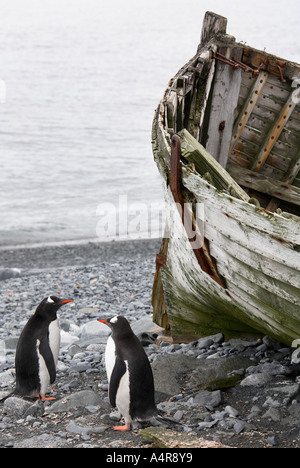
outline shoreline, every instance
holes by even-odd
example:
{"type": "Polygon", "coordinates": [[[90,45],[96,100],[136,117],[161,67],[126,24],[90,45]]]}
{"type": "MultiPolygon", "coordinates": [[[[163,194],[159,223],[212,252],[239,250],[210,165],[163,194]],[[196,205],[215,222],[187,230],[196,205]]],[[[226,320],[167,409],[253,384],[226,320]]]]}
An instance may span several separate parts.
{"type": "Polygon", "coordinates": [[[116,261],[118,258],[122,261],[126,258],[131,258],[137,256],[147,257],[153,255],[153,262],[155,262],[155,255],[159,251],[161,239],[150,239],[134,239],[116,240],[114,239],[105,241],[92,239],[35,244],[8,246],[0,247],[0,271],[9,268],[17,268],[23,270],[52,268],[59,267],[96,264],[101,261],[106,260],[116,261]]]}

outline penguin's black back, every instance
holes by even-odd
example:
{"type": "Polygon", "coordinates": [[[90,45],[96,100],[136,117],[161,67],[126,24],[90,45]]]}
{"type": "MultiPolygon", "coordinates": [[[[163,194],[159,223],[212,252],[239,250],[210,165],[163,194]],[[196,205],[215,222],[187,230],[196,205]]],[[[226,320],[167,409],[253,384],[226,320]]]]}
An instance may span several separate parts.
{"type": "Polygon", "coordinates": [[[119,326],[113,333],[112,337],[114,340],[116,348],[115,352],[117,358],[127,362],[129,374],[130,400],[130,414],[133,419],[146,419],[153,416],[157,413],[154,396],[154,383],[151,365],[140,341],[131,329],[130,325],[125,318],[119,316],[118,321],[123,320],[127,322],[123,324],[122,328],[119,326]]]}
{"type": "Polygon", "coordinates": [[[39,368],[38,349],[37,351],[38,341],[41,343],[48,339],[48,321],[40,315],[34,314],[29,320],[25,326],[21,334],[17,344],[15,360],[16,380],[16,387],[14,393],[21,395],[28,395],[35,393],[39,393],[40,389],[39,368]]]}

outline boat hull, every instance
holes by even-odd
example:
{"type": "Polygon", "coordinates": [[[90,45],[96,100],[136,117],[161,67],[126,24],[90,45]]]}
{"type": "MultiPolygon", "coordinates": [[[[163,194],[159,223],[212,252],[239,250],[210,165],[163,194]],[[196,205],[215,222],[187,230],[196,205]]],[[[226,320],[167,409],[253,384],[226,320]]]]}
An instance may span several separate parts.
{"type": "MultiPolygon", "coordinates": [[[[204,46],[198,50],[197,56],[201,63],[203,81],[196,97],[189,100],[189,113],[197,117],[197,129],[195,119],[179,123],[177,116],[184,111],[178,107],[186,105],[186,101],[182,101],[180,95],[173,99],[172,86],[168,88],[154,116],[152,140],[154,157],[163,180],[166,210],[166,229],[154,282],[152,301],[154,312],[154,321],[167,329],[175,341],[190,341],[206,335],[222,332],[227,337],[268,335],[288,345],[300,337],[300,226],[299,217],[291,214],[272,212],[260,207],[260,203],[241,193],[231,195],[230,190],[221,190],[193,168],[188,159],[188,147],[195,145],[190,154],[197,151],[205,157],[205,150],[199,143],[200,135],[206,125],[204,116],[210,97],[214,68],[212,61],[206,60],[208,47],[204,46]],[[181,213],[170,182],[171,140],[175,130],[181,138],[184,157],[181,163],[181,182],[183,202],[199,205],[202,218],[200,222],[204,246],[209,255],[219,280],[201,267],[187,231],[183,226],[181,213]],[[169,117],[172,109],[173,117],[169,117]],[[186,128],[194,135],[190,135],[186,128]]],[[[173,83],[189,72],[195,64],[195,57],[173,78],[173,83]]],[[[194,93],[185,88],[185,95],[194,93]]]]}

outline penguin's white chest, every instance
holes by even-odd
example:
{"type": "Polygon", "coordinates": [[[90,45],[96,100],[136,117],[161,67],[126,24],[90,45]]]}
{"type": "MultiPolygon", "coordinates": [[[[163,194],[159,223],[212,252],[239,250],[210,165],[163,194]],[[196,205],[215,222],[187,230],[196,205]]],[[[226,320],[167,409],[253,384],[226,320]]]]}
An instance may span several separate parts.
{"type": "MultiPolygon", "coordinates": [[[[49,328],[49,345],[53,356],[54,362],[56,367],[58,359],[60,343],[60,331],[58,323],[58,319],[50,323],[49,328]]],[[[42,355],[40,354],[39,349],[40,342],[41,341],[37,340],[37,352],[39,364],[39,378],[41,387],[40,392],[42,395],[46,393],[50,382],[50,377],[48,369],[44,359],[42,355]]]]}
{"type": "Polygon", "coordinates": [[[116,404],[120,412],[124,418],[125,419],[125,423],[129,423],[129,425],[132,421],[132,419],[130,413],[130,386],[128,366],[128,362],[126,360],[125,363],[126,367],[126,371],[125,373],[122,377],[120,381],[116,396],[116,404]]]}
{"type": "MultiPolygon", "coordinates": [[[[116,405],[120,412],[124,418],[126,423],[130,423],[132,420],[130,414],[130,387],[128,366],[128,362],[124,360],[126,367],[126,371],[121,378],[118,387],[116,394],[116,405]]],[[[115,364],[116,360],[116,356],[115,352],[116,350],[115,343],[112,337],[109,337],[107,343],[105,351],[105,363],[108,382],[110,382],[111,377],[115,364]]]]}
{"type": "Polygon", "coordinates": [[[60,346],[60,331],[59,326],[57,318],[56,320],[51,322],[49,326],[49,342],[50,348],[52,352],[55,364],[55,367],[57,364],[60,346]]]}
{"type": "Polygon", "coordinates": [[[106,370],[108,381],[110,381],[111,376],[115,363],[116,359],[115,350],[115,343],[111,335],[108,339],[105,351],[105,362],[106,370]]]}

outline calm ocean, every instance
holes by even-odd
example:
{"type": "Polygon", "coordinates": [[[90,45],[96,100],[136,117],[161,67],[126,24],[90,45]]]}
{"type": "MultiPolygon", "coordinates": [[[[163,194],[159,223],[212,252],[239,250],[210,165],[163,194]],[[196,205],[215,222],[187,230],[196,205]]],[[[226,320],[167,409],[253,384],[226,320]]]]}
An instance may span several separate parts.
{"type": "Polygon", "coordinates": [[[102,240],[119,237],[155,237],[163,235],[163,196],[160,179],[152,156],[151,141],[151,128],[154,111],[170,78],[196,51],[205,10],[211,10],[228,17],[228,32],[239,40],[291,60],[300,61],[299,0],[255,0],[246,2],[215,0],[205,2],[199,0],[68,0],[0,0],[0,246],[8,245],[85,239],[98,237],[102,240]],[[101,222],[110,211],[110,226],[105,230],[101,222]],[[124,222],[123,210],[130,212],[128,223],[124,222]]]}

